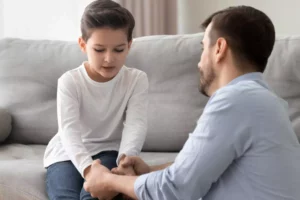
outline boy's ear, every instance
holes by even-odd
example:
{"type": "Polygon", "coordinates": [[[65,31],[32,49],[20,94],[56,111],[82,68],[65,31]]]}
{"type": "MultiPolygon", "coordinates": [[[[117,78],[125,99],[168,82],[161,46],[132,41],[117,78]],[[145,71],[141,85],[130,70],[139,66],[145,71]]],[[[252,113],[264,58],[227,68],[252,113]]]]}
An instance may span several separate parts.
{"type": "Polygon", "coordinates": [[[130,49],[132,44],[132,40],[130,40],[128,44],[128,49],[130,49]]]}
{"type": "Polygon", "coordinates": [[[78,43],[80,48],[82,52],[86,53],[86,43],[82,37],[79,37],[78,39],[78,43]]]}

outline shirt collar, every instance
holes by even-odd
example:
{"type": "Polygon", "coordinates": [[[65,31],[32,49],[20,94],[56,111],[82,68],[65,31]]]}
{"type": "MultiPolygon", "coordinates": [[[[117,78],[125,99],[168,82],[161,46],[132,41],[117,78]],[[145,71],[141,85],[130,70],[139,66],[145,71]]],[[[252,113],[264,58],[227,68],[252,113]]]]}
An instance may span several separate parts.
{"type": "Polygon", "coordinates": [[[236,84],[241,81],[245,81],[249,80],[258,81],[260,82],[263,81],[263,74],[260,72],[250,72],[252,73],[247,73],[238,77],[234,79],[230,82],[229,81],[228,85],[232,85],[236,84]]]}
{"type": "MultiPolygon", "coordinates": [[[[269,89],[268,85],[264,82],[263,78],[263,74],[260,72],[250,72],[252,73],[247,73],[243,75],[239,76],[231,81],[225,86],[224,87],[231,85],[234,85],[242,81],[255,81],[263,87],[269,89]]],[[[209,103],[214,96],[215,96],[216,92],[210,97],[210,98],[208,102],[209,103]]]]}

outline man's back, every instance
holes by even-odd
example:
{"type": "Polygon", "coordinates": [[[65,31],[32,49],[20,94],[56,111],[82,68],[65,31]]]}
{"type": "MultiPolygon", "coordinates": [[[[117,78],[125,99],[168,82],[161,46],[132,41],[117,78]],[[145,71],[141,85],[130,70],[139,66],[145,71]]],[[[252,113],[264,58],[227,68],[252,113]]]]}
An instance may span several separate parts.
{"type": "Polygon", "coordinates": [[[203,200],[211,200],[228,199],[235,200],[239,199],[248,200],[300,200],[300,146],[296,136],[292,128],[288,115],[286,102],[279,98],[270,91],[262,80],[242,80],[219,90],[226,90],[234,95],[240,95],[238,104],[242,104],[240,110],[236,110],[232,115],[241,115],[241,126],[245,126],[239,134],[232,137],[241,137],[236,141],[242,141],[234,144],[236,148],[237,156],[217,181],[211,188],[203,200]],[[246,123],[243,119],[247,119],[246,123]]]}
{"type": "Polygon", "coordinates": [[[238,77],[225,86],[216,91],[209,100],[200,118],[194,131],[190,135],[183,148],[172,165],[166,169],[141,176],[135,183],[136,194],[142,199],[175,199],[196,200],[200,198],[206,200],[300,200],[300,175],[299,171],[300,161],[300,145],[290,123],[287,111],[287,104],[270,91],[262,79],[262,73],[249,73],[238,77]]]}

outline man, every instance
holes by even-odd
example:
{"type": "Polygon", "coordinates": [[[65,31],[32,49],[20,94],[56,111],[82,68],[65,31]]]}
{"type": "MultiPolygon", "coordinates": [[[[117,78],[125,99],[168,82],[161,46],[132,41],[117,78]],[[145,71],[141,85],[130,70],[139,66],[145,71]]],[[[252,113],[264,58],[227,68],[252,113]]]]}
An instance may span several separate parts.
{"type": "Polygon", "coordinates": [[[94,162],[91,169],[91,174],[86,181],[84,188],[94,196],[102,200],[111,191],[124,193],[134,199],[153,200],[196,200],[200,198],[204,200],[300,200],[300,145],[290,123],[285,102],[272,93],[264,81],[262,75],[274,45],[275,37],[275,31],[272,22],[263,12],[248,6],[238,6],[219,11],[211,15],[203,24],[205,31],[203,42],[203,50],[199,64],[201,92],[210,98],[195,129],[178,155],[174,163],[154,167],[150,167],[137,157],[126,157],[122,166],[113,171],[121,174],[125,166],[133,166],[137,176],[122,176],[113,174],[101,165],[99,161],[94,162]]]}

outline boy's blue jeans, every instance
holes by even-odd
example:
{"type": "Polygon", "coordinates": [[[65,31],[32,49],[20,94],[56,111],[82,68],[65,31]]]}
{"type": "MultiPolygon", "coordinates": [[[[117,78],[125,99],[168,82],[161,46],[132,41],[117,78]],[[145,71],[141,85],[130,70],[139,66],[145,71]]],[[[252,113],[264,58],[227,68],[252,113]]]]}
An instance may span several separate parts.
{"type": "MultiPolygon", "coordinates": [[[[81,175],[75,167],[71,161],[64,161],[53,164],[47,168],[46,186],[49,199],[52,200],[97,200],[97,198],[92,198],[90,194],[84,190],[83,186],[84,180],[81,175]]],[[[111,170],[112,168],[116,167],[116,160],[118,155],[118,151],[104,151],[92,157],[94,161],[96,159],[101,159],[101,164],[111,170]]],[[[118,196],[113,199],[117,200],[123,200],[122,195],[118,195],[118,196]]]]}

